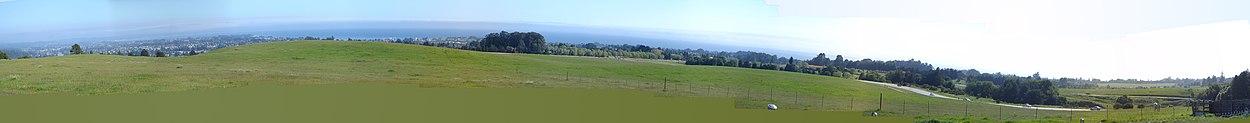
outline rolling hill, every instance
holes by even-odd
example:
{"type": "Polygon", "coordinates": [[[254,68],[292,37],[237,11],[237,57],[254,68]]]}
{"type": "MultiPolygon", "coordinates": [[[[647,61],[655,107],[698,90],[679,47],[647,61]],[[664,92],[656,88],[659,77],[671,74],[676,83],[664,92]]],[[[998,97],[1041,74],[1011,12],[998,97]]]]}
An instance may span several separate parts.
{"type": "MultiPolygon", "coordinates": [[[[1081,117],[1100,120],[1107,113],[1136,111],[1089,112],[1037,111],[929,97],[879,85],[864,83],[849,79],[789,72],[727,67],[682,65],[675,61],[493,53],[402,44],[370,42],[316,41],[291,41],[256,44],[224,48],[196,56],[166,58],[98,55],[78,55],[44,58],[0,61],[0,95],[52,94],[105,95],[169,92],[262,85],[294,85],[317,84],[373,83],[412,85],[431,88],[584,88],[633,89],[658,93],[662,96],[687,97],[727,97],[735,99],[734,108],[763,109],[764,104],[778,104],[788,109],[869,112],[875,111],[888,115],[926,118],[943,117],[971,117],[975,120],[1007,120],[1038,119],[1042,122],[1063,122],[1081,117]]],[[[1117,120],[1167,117],[1179,117],[1178,112],[1153,112],[1136,115],[1157,117],[1105,116],[1117,120]]]]}

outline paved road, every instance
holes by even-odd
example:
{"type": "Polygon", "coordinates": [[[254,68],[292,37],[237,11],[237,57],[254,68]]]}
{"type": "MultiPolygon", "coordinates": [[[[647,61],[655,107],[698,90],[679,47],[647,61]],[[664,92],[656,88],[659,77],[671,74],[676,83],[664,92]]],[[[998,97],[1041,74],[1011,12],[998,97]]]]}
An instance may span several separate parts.
{"type": "Polygon", "coordinates": [[[887,86],[901,89],[913,92],[919,94],[934,97],[949,99],[958,100],[962,100],[960,99],[932,93],[925,90],[919,89],[903,86],[897,86],[896,84],[890,83],[876,82],[872,81],[860,80],[859,81],[872,84],[875,84],[887,86]]]}
{"type": "MultiPolygon", "coordinates": [[[[929,92],[925,90],[904,86],[897,86],[896,84],[870,81],[863,80],[859,80],[859,81],[871,84],[876,84],[905,90],[913,92],[919,94],[927,96],[947,99],[958,100],[962,100],[964,99],[955,98],[929,92]]],[[[1009,107],[1029,109],[1047,110],[1060,111],[1091,111],[1093,110],[1085,109],[1060,108],[1038,107],[1028,107],[1006,104],[988,103],[982,102],[982,103],[1009,107]]]]}

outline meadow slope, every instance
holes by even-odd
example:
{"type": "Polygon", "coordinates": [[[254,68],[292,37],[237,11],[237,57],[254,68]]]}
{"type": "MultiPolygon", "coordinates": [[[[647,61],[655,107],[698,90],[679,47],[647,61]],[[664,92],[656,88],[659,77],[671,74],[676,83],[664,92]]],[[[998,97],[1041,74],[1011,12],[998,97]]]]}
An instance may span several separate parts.
{"type": "MultiPolygon", "coordinates": [[[[224,48],[196,56],[165,58],[101,55],[78,55],[44,58],[0,61],[0,95],[18,95],[54,93],[86,95],[100,95],[166,92],[262,85],[369,83],[403,84],[437,88],[599,88],[630,89],[657,92],[665,96],[700,97],[731,97],[736,99],[734,107],[760,109],[767,103],[777,103],[788,109],[849,111],[871,111],[880,108],[886,115],[913,116],[959,116],[982,117],[986,119],[1027,119],[1040,118],[1060,122],[1078,117],[1104,117],[1102,112],[1086,112],[1039,111],[1011,108],[1004,109],[998,106],[929,97],[883,86],[859,82],[849,79],[789,72],[728,67],[706,66],[690,66],[670,61],[556,56],[528,54],[502,54],[403,44],[371,42],[313,41],[263,43],[224,48]]],[[[1121,120],[1147,117],[1112,116],[1107,114],[1106,118],[1121,120]]],[[[1175,117],[1176,111],[1152,114],[1139,114],[1175,117]]]]}

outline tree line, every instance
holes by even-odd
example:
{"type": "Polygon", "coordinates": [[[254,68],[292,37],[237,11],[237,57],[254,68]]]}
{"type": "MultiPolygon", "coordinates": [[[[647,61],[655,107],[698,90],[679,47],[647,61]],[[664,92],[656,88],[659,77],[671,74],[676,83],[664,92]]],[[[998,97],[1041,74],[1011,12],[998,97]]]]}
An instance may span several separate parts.
{"type": "MultiPolygon", "coordinates": [[[[792,57],[782,57],[766,53],[747,51],[724,52],[699,49],[671,49],[641,45],[615,45],[592,43],[577,44],[559,43],[547,43],[544,36],[536,32],[513,32],[501,31],[496,33],[490,33],[480,40],[469,42],[465,45],[437,44],[426,42],[419,43],[410,41],[396,43],[417,44],[448,47],[479,51],[584,56],[679,60],[688,65],[704,65],[737,67],[795,72],[892,83],[909,86],[915,86],[948,93],[973,95],[979,97],[993,98],[1000,101],[1017,103],[1050,104],[1062,103],[1063,99],[1055,95],[1053,83],[1041,78],[1036,74],[1030,77],[1021,77],[1009,74],[993,73],[981,73],[975,69],[963,70],[936,68],[925,62],[914,60],[893,60],[885,61],[869,59],[850,60],[840,55],[830,56],[824,53],[817,54],[813,59],[796,59],[792,57]],[[961,89],[954,86],[958,81],[969,86],[961,89]]],[[[167,53],[157,50],[141,49],[137,51],[121,52],[111,52],[116,55],[167,57],[167,53]]],[[[85,51],[76,44],[71,47],[70,54],[105,54],[85,51]]],[[[304,37],[310,39],[339,40],[332,37],[322,38],[304,37]]],[[[199,53],[192,51],[192,55],[199,53]]]]}
{"type": "Polygon", "coordinates": [[[797,72],[874,81],[893,83],[905,86],[914,86],[947,93],[973,95],[978,97],[991,98],[1002,102],[1061,105],[1065,103],[1066,99],[1059,96],[1054,81],[1043,78],[1038,74],[1027,77],[998,73],[981,73],[975,69],[961,70],[946,68],[935,68],[930,64],[915,60],[896,60],[884,61],[868,59],[856,60],[848,60],[841,55],[837,55],[830,59],[826,53],[821,53],[809,60],[799,60],[787,57],[782,64],[768,65],[771,63],[753,62],[722,56],[711,55],[690,57],[684,61],[689,65],[705,65],[738,67],[797,72]],[[964,82],[967,87],[961,89],[955,87],[956,82],[964,82]]]}
{"type": "Polygon", "coordinates": [[[1217,101],[1233,101],[1246,100],[1250,99],[1250,71],[1244,71],[1231,78],[1230,82],[1226,84],[1218,84],[1208,85],[1208,89],[1203,93],[1199,96],[1199,99],[1205,99],[1217,101]]]}
{"type": "MultiPolygon", "coordinates": [[[[909,86],[915,86],[955,94],[968,94],[1013,103],[1046,104],[1061,105],[1067,100],[1057,95],[1054,82],[1046,79],[1037,74],[1027,77],[998,73],[981,73],[975,69],[961,70],[946,68],[935,68],[930,64],[916,60],[890,60],[886,61],[869,59],[851,60],[839,55],[831,57],[824,53],[817,54],[813,59],[797,59],[758,52],[746,51],[727,52],[723,51],[709,51],[701,49],[677,49],[653,47],[644,45],[609,45],[594,43],[575,44],[559,43],[546,43],[543,36],[536,32],[502,32],[488,34],[482,39],[456,48],[479,51],[584,56],[679,60],[688,65],[724,66],[795,72],[892,83],[909,86]],[[954,87],[959,81],[969,86],[964,88],[954,87]]],[[[419,43],[425,45],[450,47],[454,45],[438,45],[427,43],[419,43]]]]}
{"type": "Polygon", "coordinates": [[[542,35],[536,32],[514,32],[500,31],[502,32],[488,34],[479,41],[469,44],[476,47],[473,48],[477,50],[495,52],[524,53],[544,54],[546,50],[544,47],[546,46],[545,39],[542,35]]]}
{"type": "MultiPolygon", "coordinates": [[[[0,60],[11,60],[15,58],[11,58],[8,53],[4,52],[5,51],[0,51],[0,60]]],[[[23,56],[16,58],[17,59],[28,59],[32,57],[29,56],[23,56]]]]}
{"type": "Polygon", "coordinates": [[[997,84],[987,81],[978,81],[969,83],[965,89],[969,95],[979,97],[987,97],[1004,102],[1023,103],[1038,104],[1061,105],[1065,104],[1067,102],[1066,98],[1058,96],[1057,89],[1053,86],[1053,82],[1044,79],[1010,78],[1005,80],[1002,84],[997,84]]]}

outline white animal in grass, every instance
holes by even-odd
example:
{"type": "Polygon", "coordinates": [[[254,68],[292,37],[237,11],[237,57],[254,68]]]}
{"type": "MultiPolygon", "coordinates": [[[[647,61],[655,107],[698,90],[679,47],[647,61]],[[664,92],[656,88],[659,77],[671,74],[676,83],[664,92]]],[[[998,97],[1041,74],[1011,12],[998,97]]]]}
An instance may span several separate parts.
{"type": "Polygon", "coordinates": [[[778,110],[778,107],[774,104],[767,104],[767,109],[770,110],[778,110]]]}

